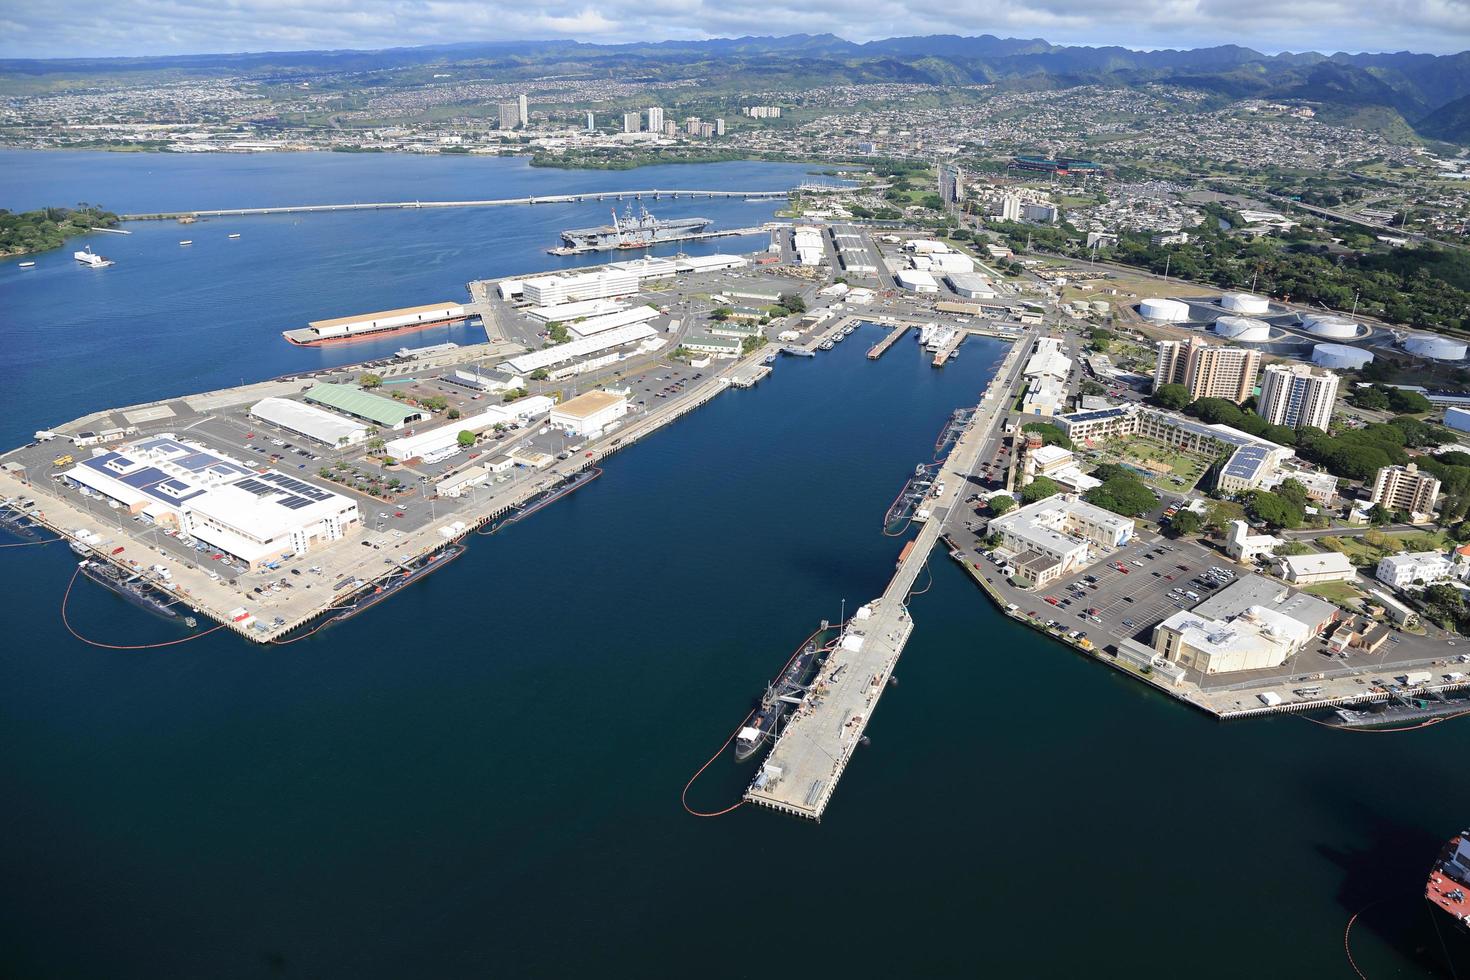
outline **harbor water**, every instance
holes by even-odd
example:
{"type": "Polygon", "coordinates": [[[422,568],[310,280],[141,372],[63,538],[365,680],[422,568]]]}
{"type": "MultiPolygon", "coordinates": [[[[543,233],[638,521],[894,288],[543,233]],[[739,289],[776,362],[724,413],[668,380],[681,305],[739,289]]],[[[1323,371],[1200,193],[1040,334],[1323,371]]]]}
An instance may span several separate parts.
{"type": "MultiPolygon", "coordinates": [[[[904,541],[882,535],[883,513],[956,408],[973,403],[1005,352],[1000,342],[973,339],[941,370],[907,338],[874,363],[863,355],[883,333],[868,326],[827,354],[782,360],[755,389],[733,391],[605,462],[603,477],[496,536],[472,539],[465,556],[374,609],[293,646],[260,648],[223,635],[149,652],[103,652],[70,638],[57,611],[76,559],[63,545],[0,551],[6,640],[0,651],[0,874],[7,898],[0,922],[0,975],[28,978],[750,976],[1183,976],[1204,978],[1349,976],[1342,931],[1350,915],[1374,902],[1351,933],[1356,963],[1370,977],[1449,977],[1419,893],[1441,841],[1470,822],[1470,725],[1453,722],[1401,735],[1343,734],[1292,717],[1219,725],[998,615],[960,569],[937,551],[911,605],[918,628],[821,826],[745,808],[712,820],[687,816],[678,799],[686,780],[723,743],[803,636],[882,590],[904,541]]],[[[461,296],[466,279],[564,265],[541,251],[562,228],[599,221],[593,208],[375,213],[132,226],[135,235],[92,237],[119,265],[98,273],[73,267],[70,244],[26,273],[0,263],[0,302],[12,355],[0,363],[6,445],[90,409],[282,374],[321,356],[354,361],[364,348],[306,352],[281,343],[278,330],[330,314],[461,296]]],[[[0,207],[93,200],[117,210],[377,198],[494,196],[612,186],[781,187],[801,180],[802,168],[736,163],[612,173],[533,170],[517,162],[384,156],[194,157],[0,154],[0,207]]],[[[170,638],[184,631],[82,581],[69,610],[79,631],[118,644],[170,638]]],[[[753,771],[726,752],[689,791],[695,809],[717,809],[736,801],[753,771]]],[[[698,201],[657,209],[733,222],[770,217],[772,205],[698,201]]]]}

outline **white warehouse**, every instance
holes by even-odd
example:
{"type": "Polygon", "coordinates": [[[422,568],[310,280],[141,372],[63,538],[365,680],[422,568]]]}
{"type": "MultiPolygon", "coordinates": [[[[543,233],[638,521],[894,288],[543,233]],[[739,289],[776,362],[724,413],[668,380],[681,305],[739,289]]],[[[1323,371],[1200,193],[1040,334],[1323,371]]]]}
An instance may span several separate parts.
{"type": "Polygon", "coordinates": [[[549,421],[552,426],[561,428],[569,434],[581,437],[594,437],[626,414],[628,407],[627,396],[597,389],[575,397],[551,410],[549,421]]]}
{"type": "Polygon", "coordinates": [[[285,431],[334,447],[355,445],[366,440],[368,428],[365,424],[310,405],[278,397],[266,397],[250,408],[250,415],[285,431]]]}

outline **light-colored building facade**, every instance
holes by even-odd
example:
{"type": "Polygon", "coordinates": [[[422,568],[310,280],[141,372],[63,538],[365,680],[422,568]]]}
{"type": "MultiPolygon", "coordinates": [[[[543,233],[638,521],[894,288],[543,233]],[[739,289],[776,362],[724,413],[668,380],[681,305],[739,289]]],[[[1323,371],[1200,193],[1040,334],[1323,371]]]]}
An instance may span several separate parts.
{"type": "Polygon", "coordinates": [[[1297,429],[1311,427],[1328,431],[1339,385],[1339,377],[1333,372],[1316,370],[1305,364],[1290,365],[1271,365],[1265,368],[1261,378],[1261,390],[1256,413],[1273,425],[1282,425],[1297,429]]]}
{"type": "Polygon", "coordinates": [[[1411,522],[1420,523],[1431,519],[1441,488],[1441,481],[1431,474],[1420,472],[1414,462],[1406,465],[1392,465],[1380,468],[1377,472],[1370,494],[1370,502],[1392,512],[1402,512],[1409,515],[1411,522]]]}
{"type": "Polygon", "coordinates": [[[653,106],[647,108],[646,112],[647,116],[647,131],[655,133],[662,133],[664,128],[664,111],[662,107],[653,106]]]}
{"type": "Polygon", "coordinates": [[[1058,494],[990,520],[990,530],[1001,535],[1003,546],[1021,559],[1035,585],[1042,586],[1087,565],[1092,551],[1105,552],[1115,550],[1131,540],[1135,525],[1132,520],[1095,506],[1069,494],[1058,494]],[[1029,555],[1043,560],[1027,559],[1029,555]]]}
{"type": "Polygon", "coordinates": [[[1179,384],[1188,389],[1191,399],[1220,398],[1239,404],[1252,394],[1260,364],[1260,353],[1254,350],[1208,344],[1199,338],[1191,338],[1187,341],[1163,341],[1159,343],[1154,378],[1154,391],[1164,384],[1179,384]]]}
{"type": "Polygon", "coordinates": [[[1395,589],[1407,589],[1421,585],[1428,586],[1462,578],[1464,567],[1453,560],[1449,555],[1439,552],[1418,552],[1385,556],[1378,564],[1374,575],[1378,580],[1395,589]]]}
{"type": "Polygon", "coordinates": [[[636,133],[640,131],[640,114],[634,110],[630,112],[625,112],[623,116],[623,129],[624,133],[636,133]]]}
{"type": "Polygon", "coordinates": [[[1284,580],[1293,585],[1302,586],[1335,581],[1349,581],[1356,577],[1358,571],[1345,554],[1334,551],[1319,553],[1278,557],[1277,562],[1277,573],[1284,580]]]}
{"type": "Polygon", "coordinates": [[[607,391],[595,390],[577,396],[551,409],[549,421],[551,425],[578,437],[591,437],[601,434],[606,428],[622,418],[628,410],[628,401],[625,395],[607,391]]]}
{"type": "Polygon", "coordinates": [[[505,102],[498,105],[498,121],[500,130],[511,130],[521,123],[519,104],[515,102],[505,102]]]}

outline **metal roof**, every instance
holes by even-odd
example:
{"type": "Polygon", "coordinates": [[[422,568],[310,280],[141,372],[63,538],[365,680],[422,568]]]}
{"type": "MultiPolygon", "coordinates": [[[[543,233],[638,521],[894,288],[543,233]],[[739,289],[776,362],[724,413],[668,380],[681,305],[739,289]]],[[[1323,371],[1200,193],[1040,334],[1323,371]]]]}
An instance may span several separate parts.
{"type": "Polygon", "coordinates": [[[398,426],[410,419],[422,417],[424,413],[419,409],[404,405],[389,399],[370,394],[353,385],[329,383],[315,384],[304,396],[306,400],[313,401],[384,426],[398,426]]]}

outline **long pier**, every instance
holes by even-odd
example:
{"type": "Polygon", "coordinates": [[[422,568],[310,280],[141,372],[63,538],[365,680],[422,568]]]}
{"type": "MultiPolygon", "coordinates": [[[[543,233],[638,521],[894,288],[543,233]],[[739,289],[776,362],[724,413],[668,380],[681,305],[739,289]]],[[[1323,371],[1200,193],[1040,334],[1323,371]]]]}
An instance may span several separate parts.
{"type": "MultiPolygon", "coordinates": [[[[744,797],[744,801],[819,822],[856,748],[863,742],[866,727],[914,627],[906,604],[920,571],[924,568],[950,514],[968,488],[966,480],[995,425],[1005,417],[1009,398],[992,398],[988,387],[975,413],[940,469],[934,495],[924,502],[931,515],[900,562],[884,593],[861,608],[843,627],[840,640],[819,671],[803,704],[797,709],[769,753],[744,797]]],[[[992,383],[1006,387],[1015,380],[1024,344],[1014,345],[992,383]]]]}
{"type": "Polygon", "coordinates": [[[687,189],[658,189],[592,192],[499,199],[450,201],[411,201],[305,205],[142,213],[120,215],[120,220],[165,220],[189,217],[202,218],[404,209],[491,207],[654,199],[740,198],[750,200],[766,200],[783,199],[798,191],[805,193],[842,193],[855,191],[859,188],[820,185],[815,187],[805,186],[786,190],[754,191],[687,189]]]}

